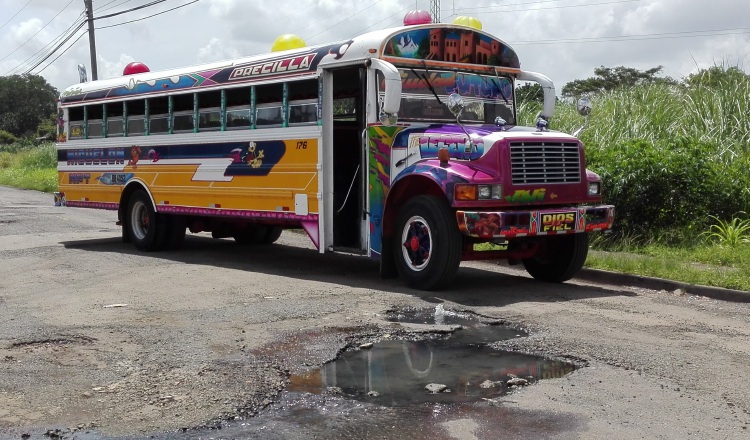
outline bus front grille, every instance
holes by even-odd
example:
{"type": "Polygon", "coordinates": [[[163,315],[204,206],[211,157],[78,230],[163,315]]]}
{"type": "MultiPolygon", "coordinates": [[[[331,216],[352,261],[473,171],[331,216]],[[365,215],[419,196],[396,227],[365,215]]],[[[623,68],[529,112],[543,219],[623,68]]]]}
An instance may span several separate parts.
{"type": "Polygon", "coordinates": [[[579,183],[581,178],[581,162],[578,142],[548,142],[531,141],[527,142],[510,142],[511,173],[513,185],[534,184],[569,183],[579,183]]]}

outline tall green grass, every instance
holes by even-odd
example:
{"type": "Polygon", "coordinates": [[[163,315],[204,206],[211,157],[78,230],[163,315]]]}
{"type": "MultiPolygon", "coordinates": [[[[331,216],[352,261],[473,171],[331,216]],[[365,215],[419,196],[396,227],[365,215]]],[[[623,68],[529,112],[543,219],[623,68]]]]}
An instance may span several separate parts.
{"type": "MultiPolygon", "coordinates": [[[[580,136],[586,147],[587,166],[602,176],[604,183],[604,201],[615,205],[616,219],[613,235],[594,237],[586,266],[621,272],[666,278],[691,283],[750,290],[750,233],[745,213],[750,212],[750,76],[736,68],[715,67],[688,78],[681,84],[648,84],[590,95],[594,107],[587,128],[580,136]]],[[[584,122],[577,113],[574,102],[560,101],[552,120],[551,129],[572,133],[584,122]]],[[[519,122],[531,126],[541,107],[538,103],[530,102],[519,106],[519,122]]]]}
{"type": "MultiPolygon", "coordinates": [[[[589,127],[581,136],[581,140],[591,149],[601,149],[627,141],[638,139],[656,144],[677,137],[715,145],[712,157],[728,162],[750,154],[750,75],[727,75],[722,82],[698,82],[673,85],[662,83],[647,84],[600,93],[591,97],[594,105],[589,127]]],[[[577,114],[574,102],[559,101],[552,125],[556,130],[572,132],[582,124],[582,118],[577,114]]],[[[519,118],[523,125],[535,125],[534,117],[542,107],[536,103],[530,102],[519,107],[519,118]]]]}
{"type": "Polygon", "coordinates": [[[57,162],[57,156],[54,143],[50,142],[35,144],[26,142],[0,146],[0,185],[4,185],[27,189],[32,189],[47,192],[56,191],[58,187],[57,162]]]}
{"type": "MultiPolygon", "coordinates": [[[[729,221],[739,212],[750,212],[750,76],[735,68],[715,67],[688,78],[681,84],[653,83],[599,93],[590,97],[594,105],[587,129],[580,136],[586,147],[588,167],[603,176],[605,202],[616,204],[617,221],[614,230],[621,239],[632,240],[635,235],[642,243],[698,241],[697,236],[718,220],[729,221]]],[[[555,130],[571,133],[583,123],[583,118],[576,113],[575,102],[559,101],[551,126],[555,130]]],[[[540,106],[532,101],[519,107],[519,120],[525,125],[533,125],[540,106]]]]}

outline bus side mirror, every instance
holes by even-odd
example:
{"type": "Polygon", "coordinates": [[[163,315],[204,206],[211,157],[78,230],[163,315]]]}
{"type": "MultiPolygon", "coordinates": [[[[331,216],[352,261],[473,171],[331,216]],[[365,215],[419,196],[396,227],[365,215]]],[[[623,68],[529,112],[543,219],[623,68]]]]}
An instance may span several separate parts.
{"type": "Polygon", "coordinates": [[[401,95],[401,77],[399,72],[391,63],[378,59],[368,59],[368,66],[381,72],[384,79],[384,98],[381,107],[381,113],[380,117],[381,121],[392,122],[390,125],[394,125],[397,118],[397,113],[400,107],[401,95]]]}
{"type": "Polygon", "coordinates": [[[589,98],[584,96],[578,100],[577,105],[577,110],[579,114],[586,117],[590,115],[592,108],[592,104],[589,98]]]}
{"type": "Polygon", "coordinates": [[[585,117],[584,124],[572,133],[573,136],[578,137],[588,125],[589,121],[589,117],[592,110],[592,104],[589,98],[584,96],[578,100],[577,105],[577,110],[579,114],[585,117]]]}

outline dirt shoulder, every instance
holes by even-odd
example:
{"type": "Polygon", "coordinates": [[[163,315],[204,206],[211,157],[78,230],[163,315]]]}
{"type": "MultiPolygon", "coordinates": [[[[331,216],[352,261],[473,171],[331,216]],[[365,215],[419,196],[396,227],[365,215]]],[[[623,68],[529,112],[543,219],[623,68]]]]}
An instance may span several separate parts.
{"type": "Polygon", "coordinates": [[[750,421],[750,344],[750,305],[687,294],[602,284],[592,280],[555,285],[543,284],[493,263],[464,264],[455,283],[444,291],[428,293],[407,289],[397,280],[379,280],[376,263],[361,257],[317,254],[304,235],[285,232],[277,245],[241,248],[230,241],[190,236],[183,251],[144,254],[120,242],[113,212],[52,207],[49,194],[0,188],[0,433],[59,427],[93,427],[107,434],[133,435],[205,425],[223,419],[250,416],[273,402],[290,372],[302,372],[335,357],[354,335],[395,332],[393,325],[383,320],[384,311],[399,307],[432,308],[439,302],[447,309],[468,310],[529,329],[531,336],[497,344],[501,348],[575,360],[585,367],[562,379],[546,380],[506,397],[505,408],[544,420],[547,414],[563,415],[567,422],[559,438],[686,438],[746,438],[750,421]]]}

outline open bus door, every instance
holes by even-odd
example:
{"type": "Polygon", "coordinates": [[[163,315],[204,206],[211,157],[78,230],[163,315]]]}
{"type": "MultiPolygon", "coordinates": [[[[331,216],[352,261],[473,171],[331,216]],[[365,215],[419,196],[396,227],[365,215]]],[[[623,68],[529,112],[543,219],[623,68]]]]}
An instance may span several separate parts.
{"type": "Polygon", "coordinates": [[[369,160],[367,136],[367,124],[385,120],[395,123],[401,95],[401,80],[399,72],[393,65],[378,59],[370,59],[364,65],[353,65],[323,70],[323,146],[322,150],[323,178],[323,250],[337,250],[365,254],[369,253],[370,227],[368,213],[368,180],[369,160]],[[386,86],[384,101],[378,105],[378,88],[376,71],[382,73],[386,86]]]}
{"type": "Polygon", "coordinates": [[[323,74],[323,163],[324,249],[328,250],[365,253],[367,249],[367,234],[365,210],[366,195],[365,188],[367,166],[366,162],[364,132],[366,128],[366,85],[367,72],[364,66],[359,65],[325,70],[323,74]]]}

